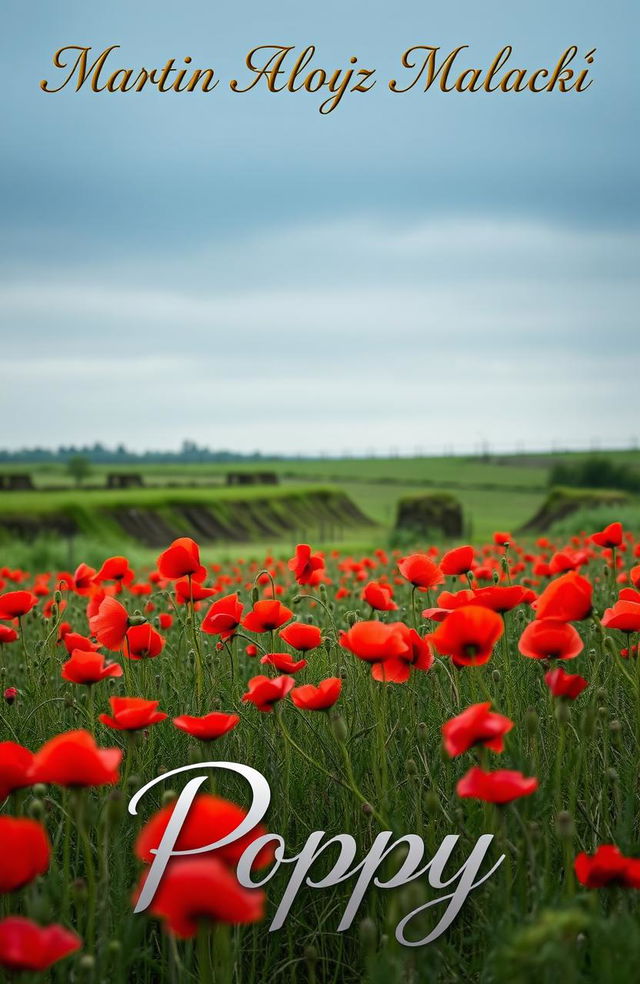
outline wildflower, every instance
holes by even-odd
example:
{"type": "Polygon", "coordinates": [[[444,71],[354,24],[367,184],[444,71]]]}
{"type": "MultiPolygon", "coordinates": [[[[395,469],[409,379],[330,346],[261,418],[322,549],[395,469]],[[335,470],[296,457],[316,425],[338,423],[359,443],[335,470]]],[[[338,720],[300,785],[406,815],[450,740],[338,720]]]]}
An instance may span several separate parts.
{"type": "Polygon", "coordinates": [[[264,600],[255,602],[252,609],[243,619],[242,624],[246,629],[257,633],[261,633],[278,629],[291,619],[293,612],[277,600],[264,600]]]}
{"type": "Polygon", "coordinates": [[[242,701],[253,703],[261,712],[271,712],[277,702],[285,697],[295,684],[294,678],[287,676],[279,676],[275,678],[270,678],[259,674],[248,681],[249,691],[242,696],[242,701]]]}
{"type": "Polygon", "coordinates": [[[494,646],[505,631],[501,617],[489,608],[473,605],[467,605],[452,612],[438,627],[435,632],[427,637],[441,654],[450,656],[456,666],[472,666],[484,664],[490,659],[494,646]]]}
{"type": "Polygon", "coordinates": [[[57,924],[42,928],[27,918],[16,916],[10,916],[0,921],[0,965],[13,972],[23,971],[28,972],[32,971],[43,972],[63,958],[81,948],[82,942],[76,934],[57,924]]]}
{"type": "Polygon", "coordinates": [[[518,647],[521,654],[532,659],[571,659],[577,657],[583,649],[584,645],[577,630],[569,623],[550,618],[543,618],[529,623],[524,630],[519,640],[518,647]]]}
{"type": "Polygon", "coordinates": [[[0,803],[4,800],[12,791],[32,785],[31,772],[33,761],[33,754],[26,748],[12,741],[0,742],[0,803]]]}
{"type": "Polygon", "coordinates": [[[70,682],[90,686],[108,677],[121,677],[123,672],[121,665],[114,662],[106,662],[103,654],[93,651],[84,651],[76,649],[72,653],[71,658],[64,663],[61,670],[61,677],[70,682]]]}
{"type": "Polygon", "coordinates": [[[201,717],[184,715],[174,718],[172,722],[175,727],[202,741],[212,741],[222,736],[235,728],[240,723],[240,717],[236,714],[228,714],[220,712],[212,712],[201,717]]]}
{"type": "Polygon", "coordinates": [[[38,603],[38,598],[34,593],[24,590],[17,590],[0,595],[0,620],[12,620],[16,618],[20,618],[27,614],[38,603]]]}
{"type": "Polygon", "coordinates": [[[291,699],[298,708],[305,710],[326,710],[336,703],[341,693],[342,681],[334,676],[321,681],[317,686],[309,684],[294,688],[291,692],[291,699]]]}
{"type": "Polygon", "coordinates": [[[288,567],[294,574],[297,583],[301,585],[318,583],[320,575],[324,568],[324,558],[320,553],[312,554],[309,544],[298,544],[293,558],[288,561],[288,567]]]}
{"type": "Polygon", "coordinates": [[[103,785],[116,783],[119,778],[118,769],[122,756],[121,750],[117,748],[99,749],[91,734],[84,730],[74,730],[59,735],[44,744],[34,756],[30,776],[31,782],[45,782],[67,787],[103,785]]]}
{"type": "Polygon", "coordinates": [[[48,869],[51,855],[51,846],[45,828],[35,820],[0,815],[0,843],[2,847],[0,854],[0,893],[12,892],[28,884],[48,869]]]}
{"type": "Polygon", "coordinates": [[[591,614],[592,608],[592,596],[593,588],[590,582],[575,571],[571,571],[549,583],[533,604],[537,619],[552,618],[566,622],[583,620],[591,614]]]}
{"type": "Polygon", "coordinates": [[[304,652],[308,652],[320,646],[322,642],[322,637],[321,630],[316,626],[294,621],[289,624],[279,631],[279,636],[286,644],[299,651],[304,652]]]}
{"type": "Polygon", "coordinates": [[[442,731],[445,749],[450,757],[458,756],[476,745],[481,745],[500,754],[504,749],[504,737],[513,727],[513,721],[506,717],[497,713],[491,712],[491,701],[472,705],[465,710],[442,725],[442,731]]]}
{"type": "Polygon", "coordinates": [[[576,699],[588,685],[588,681],[581,676],[576,674],[568,674],[560,667],[546,673],[544,677],[546,683],[553,696],[560,698],[576,699]]]}
{"type": "Polygon", "coordinates": [[[125,638],[129,624],[129,617],[127,611],[122,604],[112,597],[106,596],[100,604],[97,614],[89,619],[90,631],[100,644],[111,651],[115,651],[120,649],[125,638]]]}
{"type": "Polygon", "coordinates": [[[261,664],[266,664],[274,666],[280,673],[296,673],[303,669],[307,666],[307,661],[303,659],[297,661],[292,658],[290,654],[286,653],[271,653],[263,656],[260,660],[261,664]]]}
{"type": "Polygon", "coordinates": [[[208,634],[219,635],[223,640],[229,638],[233,635],[240,624],[244,606],[238,599],[238,593],[233,593],[217,600],[212,605],[202,622],[201,627],[202,631],[208,634]]]}
{"type": "Polygon", "coordinates": [[[134,731],[142,729],[164,720],[168,717],[167,713],[156,711],[160,701],[153,701],[135,697],[111,697],[109,701],[111,708],[111,716],[106,714],[100,714],[98,718],[100,722],[113,729],[125,731],[134,731]]]}
{"type": "Polygon", "coordinates": [[[467,545],[455,548],[445,553],[442,558],[439,565],[441,570],[445,575],[456,576],[468,573],[473,567],[475,551],[472,546],[467,545]]]}
{"type": "Polygon", "coordinates": [[[155,658],[161,653],[165,642],[164,638],[150,623],[146,622],[142,624],[131,626],[126,633],[126,653],[129,658],[134,661],[147,658],[155,658]]]}
{"type": "Polygon", "coordinates": [[[444,576],[441,570],[428,555],[416,553],[406,557],[398,563],[398,568],[403,577],[415,587],[426,590],[444,582],[444,576]]]}
{"type": "Polygon", "coordinates": [[[204,580],[206,576],[206,569],[200,562],[199,548],[195,541],[188,537],[182,537],[173,541],[171,545],[159,556],[157,563],[158,571],[162,577],[168,580],[175,580],[185,577],[190,577],[199,582],[204,580]]]}
{"type": "Polygon", "coordinates": [[[478,767],[472,767],[458,782],[456,788],[457,795],[462,798],[472,798],[498,804],[508,803],[518,798],[532,794],[537,789],[539,784],[537,778],[526,778],[520,771],[504,770],[498,770],[494,772],[486,772],[478,767]]]}
{"type": "Polygon", "coordinates": [[[582,852],[574,860],[574,870],[579,882],[589,888],[599,888],[611,885],[616,885],[628,888],[640,889],[640,860],[625,857],[616,846],[607,844],[599,846],[593,856],[582,852]]]}

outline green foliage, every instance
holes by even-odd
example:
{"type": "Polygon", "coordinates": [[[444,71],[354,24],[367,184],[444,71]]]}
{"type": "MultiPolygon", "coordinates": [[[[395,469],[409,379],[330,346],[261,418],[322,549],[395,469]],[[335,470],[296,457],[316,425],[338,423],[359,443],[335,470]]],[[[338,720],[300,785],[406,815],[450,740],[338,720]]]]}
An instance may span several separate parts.
{"type": "Polygon", "coordinates": [[[625,462],[620,462],[604,455],[573,459],[569,458],[558,461],[552,468],[549,475],[549,486],[560,485],[592,489],[600,488],[609,489],[619,489],[634,492],[640,492],[640,471],[625,462]]]}
{"type": "Polygon", "coordinates": [[[89,458],[83,455],[73,455],[66,463],[66,470],[73,480],[77,487],[81,486],[84,481],[91,473],[91,463],[89,458]]]}

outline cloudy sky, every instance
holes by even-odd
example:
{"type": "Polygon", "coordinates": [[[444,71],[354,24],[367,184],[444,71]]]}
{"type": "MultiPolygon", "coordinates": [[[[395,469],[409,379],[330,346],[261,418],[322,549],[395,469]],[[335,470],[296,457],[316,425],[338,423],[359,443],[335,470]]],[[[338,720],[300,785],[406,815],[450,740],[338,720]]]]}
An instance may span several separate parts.
{"type": "Polygon", "coordinates": [[[270,451],[473,448],[484,442],[500,448],[626,444],[640,435],[637,406],[640,225],[637,86],[632,75],[639,18],[632,1],[540,0],[535,6],[492,0],[487,4],[326,0],[314,6],[288,0],[226,4],[203,0],[180,5],[161,0],[112,0],[111,4],[7,0],[2,11],[0,105],[4,126],[0,168],[3,203],[0,219],[1,446],[122,441],[134,448],[177,447],[185,437],[216,447],[270,451]],[[386,81],[401,74],[400,55],[410,45],[470,46],[459,67],[487,66],[505,43],[514,45],[513,66],[553,67],[568,44],[597,49],[591,88],[581,95],[390,93],[386,81]],[[64,44],[92,45],[94,53],[118,43],[112,67],[161,67],[170,56],[215,69],[222,82],[209,94],[42,93],[39,81],[62,82],[51,55],[64,44]],[[377,74],[371,93],[347,95],[332,115],[320,116],[318,94],[228,91],[229,78],[246,79],[245,54],[258,44],[292,44],[298,53],[310,42],[318,47],[312,67],[344,68],[352,55],[377,74]]]}

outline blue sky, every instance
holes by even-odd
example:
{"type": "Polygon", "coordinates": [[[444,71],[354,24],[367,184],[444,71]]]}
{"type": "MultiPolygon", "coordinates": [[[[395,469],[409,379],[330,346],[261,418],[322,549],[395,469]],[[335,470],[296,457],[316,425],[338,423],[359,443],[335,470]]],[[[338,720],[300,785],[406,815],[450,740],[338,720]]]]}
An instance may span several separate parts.
{"type": "Polygon", "coordinates": [[[187,436],[215,447],[291,451],[473,447],[483,440],[500,447],[627,443],[640,432],[632,402],[638,367],[638,97],[632,70],[639,17],[631,2],[566,2],[459,4],[331,2],[304,8],[293,2],[173,5],[161,0],[50,3],[8,1],[3,8],[0,100],[4,125],[0,254],[0,326],[4,374],[0,395],[4,445],[124,441],[132,447],[175,447],[187,436]],[[385,82],[399,73],[401,53],[412,44],[440,44],[444,52],[464,42],[470,46],[464,65],[487,65],[506,42],[514,46],[513,65],[553,66],[567,45],[597,49],[591,89],[581,95],[391,94],[385,82]],[[121,44],[113,66],[161,66],[170,57],[216,68],[222,83],[209,95],[41,93],[38,81],[57,78],[51,59],[58,46],[121,44]],[[376,69],[377,87],[368,94],[347,96],[330,117],[318,114],[319,96],[302,93],[230,93],[227,80],[246,77],[243,58],[254,45],[279,43],[317,47],[314,65],[334,70],[356,54],[361,65],[376,69]]]}

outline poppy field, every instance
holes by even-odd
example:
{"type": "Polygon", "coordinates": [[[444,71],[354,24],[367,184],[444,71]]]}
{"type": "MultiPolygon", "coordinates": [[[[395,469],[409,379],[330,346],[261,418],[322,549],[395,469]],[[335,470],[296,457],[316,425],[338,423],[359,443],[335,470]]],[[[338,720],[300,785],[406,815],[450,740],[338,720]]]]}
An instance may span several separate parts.
{"type": "Polygon", "coordinates": [[[124,982],[336,982],[633,982],[640,957],[640,831],[638,821],[640,713],[640,540],[618,522],[571,537],[522,540],[496,530],[486,543],[353,553],[297,545],[288,555],[207,564],[195,540],[182,536],[161,551],[152,565],[135,565],[124,555],[65,571],[0,567],[0,967],[7,980],[124,982]],[[197,765],[216,762],[250,766],[269,784],[270,804],[259,824],[232,839],[252,807],[246,780],[232,769],[197,765]],[[441,931],[466,862],[485,834],[486,856],[454,919],[441,931]],[[184,786],[194,776],[206,776],[182,812],[184,786]],[[173,851],[154,877],[173,830],[173,851]],[[387,831],[389,850],[376,848],[387,831]],[[218,848],[195,852],[228,837],[218,848]]]}

